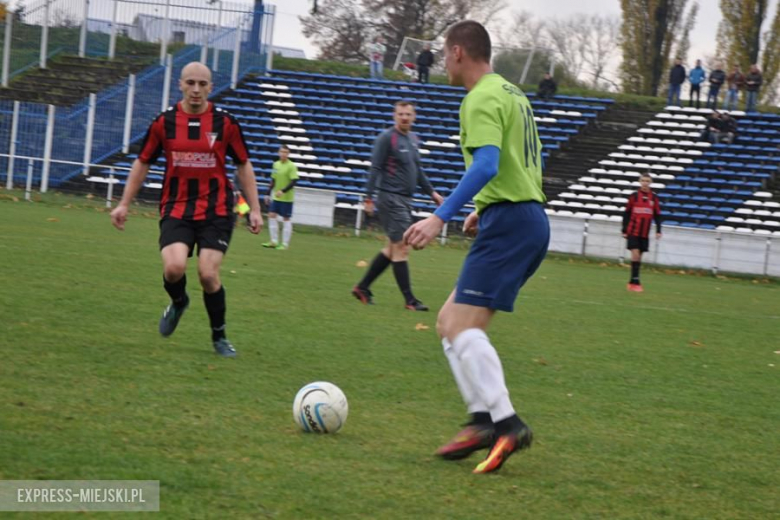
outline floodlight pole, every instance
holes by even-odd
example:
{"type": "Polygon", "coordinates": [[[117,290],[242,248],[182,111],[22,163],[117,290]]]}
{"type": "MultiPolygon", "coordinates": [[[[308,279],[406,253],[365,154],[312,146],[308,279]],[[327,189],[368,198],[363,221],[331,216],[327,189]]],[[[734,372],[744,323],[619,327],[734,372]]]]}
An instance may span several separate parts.
{"type": "Polygon", "coordinates": [[[165,66],[165,60],[167,53],[169,29],[170,7],[170,0],[166,0],[165,8],[165,12],[163,24],[163,33],[161,37],[160,64],[165,66]]]}
{"type": "Polygon", "coordinates": [[[164,80],[163,90],[162,97],[162,103],[161,110],[164,111],[168,108],[169,101],[171,80],[172,72],[172,55],[168,54],[166,60],[164,80]]]}
{"type": "Polygon", "coordinates": [[[79,44],[79,57],[84,58],[86,54],[86,46],[88,26],[89,6],[89,0],[84,0],[84,7],[82,24],[80,33],[79,44]]]}
{"type": "MultiPolygon", "coordinates": [[[[219,35],[222,29],[222,24],[223,4],[221,0],[218,3],[218,13],[217,32],[216,30],[217,37],[221,39],[219,35]]],[[[212,72],[218,72],[219,56],[219,52],[218,45],[216,42],[213,51],[212,72]]]]}
{"type": "Polygon", "coordinates": [[[203,45],[201,46],[200,63],[207,65],[208,51],[208,35],[204,35],[203,40],[203,45]]]}
{"type": "Polygon", "coordinates": [[[358,198],[357,212],[355,226],[355,235],[359,237],[362,225],[363,218],[364,204],[364,197],[361,193],[358,198]]]}
{"type": "Polygon", "coordinates": [[[266,22],[267,29],[265,37],[266,41],[268,42],[265,49],[266,53],[266,71],[272,70],[273,64],[273,51],[274,53],[273,40],[274,22],[275,12],[271,17],[271,6],[264,7],[269,10],[266,14],[264,11],[264,19],[266,22]]]}
{"type": "Polygon", "coordinates": [[[16,145],[18,130],[20,103],[17,99],[13,104],[13,110],[9,148],[9,154],[7,178],[6,187],[8,190],[12,189],[13,185],[14,166],[16,150],[16,145]]]}
{"type": "Polygon", "coordinates": [[[94,131],[95,114],[96,110],[96,93],[89,93],[89,104],[87,120],[87,125],[84,150],[83,165],[83,174],[88,175],[89,171],[91,160],[94,131]]]}
{"type": "Polygon", "coordinates": [[[131,74],[128,79],[128,88],[126,104],[124,128],[122,153],[127,154],[129,151],[129,146],[132,128],[132,122],[134,106],[134,102],[136,78],[136,74],[131,74]]]}
{"type": "Polygon", "coordinates": [[[53,136],[55,121],[55,113],[56,107],[52,104],[48,104],[48,114],[46,132],[45,137],[44,156],[41,183],[40,190],[42,194],[48,192],[49,175],[53,142],[53,136]]]}
{"type": "Polygon", "coordinates": [[[118,10],[119,0],[114,0],[111,25],[111,30],[109,44],[109,59],[114,59],[115,55],[116,44],[117,34],[117,26],[118,10]]]}
{"type": "Polygon", "coordinates": [[[45,69],[46,65],[48,44],[48,35],[50,12],[49,10],[50,6],[51,0],[46,0],[45,5],[41,39],[40,56],[39,60],[40,64],[40,68],[45,69]]]}
{"type": "Polygon", "coordinates": [[[7,88],[9,80],[10,55],[12,40],[13,13],[11,11],[7,11],[6,16],[6,25],[4,39],[4,41],[2,71],[2,86],[7,88]]]}
{"type": "Polygon", "coordinates": [[[234,48],[233,59],[231,73],[231,81],[230,85],[231,91],[235,89],[237,85],[238,74],[240,54],[241,48],[241,42],[242,30],[241,28],[242,22],[239,22],[236,29],[236,34],[234,48]]]}

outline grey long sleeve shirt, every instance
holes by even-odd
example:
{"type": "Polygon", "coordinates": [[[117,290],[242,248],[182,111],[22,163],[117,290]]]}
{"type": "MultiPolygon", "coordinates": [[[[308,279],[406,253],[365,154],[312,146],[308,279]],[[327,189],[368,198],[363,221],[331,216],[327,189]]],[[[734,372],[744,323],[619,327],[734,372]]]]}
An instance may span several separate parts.
{"type": "Polygon", "coordinates": [[[367,185],[366,194],[368,198],[373,198],[377,190],[413,197],[418,185],[429,197],[435,191],[421,168],[418,145],[419,139],[412,131],[404,135],[393,127],[384,131],[376,138],[372,152],[371,169],[367,185]]]}

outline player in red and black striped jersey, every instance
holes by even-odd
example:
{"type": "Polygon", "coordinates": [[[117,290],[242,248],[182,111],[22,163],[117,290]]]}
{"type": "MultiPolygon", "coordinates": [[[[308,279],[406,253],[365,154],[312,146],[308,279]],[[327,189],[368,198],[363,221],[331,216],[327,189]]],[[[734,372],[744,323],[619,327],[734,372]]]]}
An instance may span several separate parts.
{"type": "Polygon", "coordinates": [[[661,239],[661,209],[660,200],[650,188],[653,178],[648,174],[641,174],[640,179],[640,189],[629,197],[623,217],[622,234],[627,240],[627,247],[631,252],[631,278],[627,287],[629,291],[639,292],[643,291],[639,278],[642,253],[647,252],[648,248],[650,229],[654,221],[656,225],[656,239],[661,239]]]}
{"type": "Polygon", "coordinates": [[[229,357],[237,355],[234,348],[225,336],[225,292],[220,279],[220,267],[230,241],[235,220],[233,187],[226,173],[226,158],[230,156],[237,166],[237,178],[250,206],[249,227],[252,233],[258,234],[262,227],[256,180],[240,125],[233,116],[214,106],[207,99],[212,87],[210,70],[201,63],[193,62],[183,67],[179,85],[183,95],[181,101],[155,118],[144,137],[139,157],[133,163],[121,201],[111,214],[112,224],[120,230],[124,229],[129,206],[141,188],[152,164],[165,153],[166,169],[160,203],[160,246],[164,272],[164,286],[173,301],[165,310],[159,326],[160,333],[166,337],[173,333],[190,301],[186,291],[186,266],[196,244],[198,248],[198,270],[204,301],[212,329],[212,341],[217,354],[229,357]]]}

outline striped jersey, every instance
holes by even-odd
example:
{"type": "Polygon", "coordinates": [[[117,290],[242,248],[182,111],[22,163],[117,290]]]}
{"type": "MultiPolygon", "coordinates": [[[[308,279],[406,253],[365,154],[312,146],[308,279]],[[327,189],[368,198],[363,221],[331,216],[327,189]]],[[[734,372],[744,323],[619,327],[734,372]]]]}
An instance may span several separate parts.
{"type": "Polygon", "coordinates": [[[659,198],[651,191],[644,192],[640,190],[629,196],[624,214],[622,230],[625,235],[643,238],[648,238],[652,222],[656,221],[657,233],[661,233],[661,207],[659,198]]]}
{"type": "Polygon", "coordinates": [[[173,218],[187,220],[203,220],[230,216],[234,205],[233,187],[226,173],[226,157],[230,156],[236,164],[244,164],[248,159],[248,152],[240,125],[232,115],[210,103],[206,111],[200,114],[187,114],[179,103],[157,116],[148,129],[142,143],[139,160],[147,164],[152,164],[165,152],[166,168],[160,203],[160,218],[173,218]]]}

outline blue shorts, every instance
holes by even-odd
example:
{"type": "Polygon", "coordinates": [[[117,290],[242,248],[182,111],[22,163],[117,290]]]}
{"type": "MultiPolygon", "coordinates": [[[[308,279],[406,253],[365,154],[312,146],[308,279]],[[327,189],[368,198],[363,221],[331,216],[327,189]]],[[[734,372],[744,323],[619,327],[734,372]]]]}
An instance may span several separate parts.
{"type": "Polygon", "coordinates": [[[272,200],[269,209],[269,213],[275,213],[284,218],[291,218],[293,209],[293,202],[288,202],[272,200]]]}
{"type": "Polygon", "coordinates": [[[490,205],[480,214],[478,234],[465,260],[456,288],[455,303],[464,304],[511,312],[520,289],[539,267],[546,254],[550,237],[549,222],[542,203],[534,202],[523,202],[517,203],[505,202],[490,205]]]}

